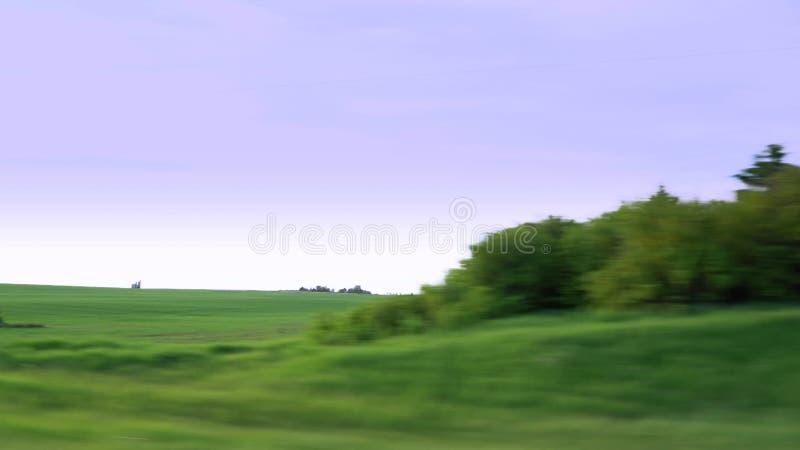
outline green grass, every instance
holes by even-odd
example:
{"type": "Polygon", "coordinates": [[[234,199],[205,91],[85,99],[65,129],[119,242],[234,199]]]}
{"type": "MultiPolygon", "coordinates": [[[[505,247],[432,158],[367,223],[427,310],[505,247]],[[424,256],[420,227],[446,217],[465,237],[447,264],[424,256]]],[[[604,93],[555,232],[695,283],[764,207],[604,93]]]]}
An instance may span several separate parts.
{"type": "Polygon", "coordinates": [[[166,290],[147,290],[11,285],[0,285],[0,313],[8,323],[42,323],[49,329],[17,333],[20,337],[78,339],[123,339],[127,342],[212,342],[245,339],[261,339],[296,333],[305,327],[311,319],[321,312],[343,310],[366,300],[369,296],[316,293],[240,291],[166,290]]]}
{"type": "Polygon", "coordinates": [[[119,290],[14,286],[0,286],[0,304],[8,322],[42,322],[48,329],[0,329],[0,448],[118,449],[215,449],[219,448],[332,449],[662,449],[685,448],[724,449],[800,449],[800,307],[745,308],[674,314],[580,313],[534,316],[490,322],[463,330],[389,339],[361,346],[325,347],[304,338],[303,328],[317,312],[346,309],[365,298],[322,294],[237,292],[119,290]]]}

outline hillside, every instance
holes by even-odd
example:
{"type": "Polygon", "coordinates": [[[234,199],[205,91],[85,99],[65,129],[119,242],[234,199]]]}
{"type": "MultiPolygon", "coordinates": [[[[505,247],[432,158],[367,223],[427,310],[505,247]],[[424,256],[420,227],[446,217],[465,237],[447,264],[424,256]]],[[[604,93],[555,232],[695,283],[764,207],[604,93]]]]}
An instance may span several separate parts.
{"type": "Polygon", "coordinates": [[[318,347],[298,332],[315,312],[345,308],[362,299],[320,294],[122,290],[12,286],[0,286],[0,304],[13,321],[44,322],[49,328],[41,330],[0,329],[0,436],[6,449],[41,448],[81,449],[122,448],[440,449],[623,448],[791,449],[800,446],[800,386],[797,382],[800,360],[795,348],[800,339],[800,307],[745,308],[652,316],[628,313],[568,313],[493,321],[463,330],[389,339],[361,346],[318,347]]]}

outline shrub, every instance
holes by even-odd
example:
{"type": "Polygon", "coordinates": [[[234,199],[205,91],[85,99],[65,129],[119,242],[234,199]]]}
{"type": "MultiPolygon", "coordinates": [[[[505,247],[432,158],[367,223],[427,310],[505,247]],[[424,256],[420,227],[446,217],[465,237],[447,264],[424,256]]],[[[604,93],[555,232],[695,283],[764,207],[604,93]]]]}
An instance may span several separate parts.
{"type": "Polygon", "coordinates": [[[429,303],[421,296],[398,296],[385,298],[364,304],[343,315],[328,314],[318,317],[312,326],[310,332],[313,339],[320,343],[335,344],[352,343],[373,340],[378,338],[396,335],[420,333],[433,326],[433,318],[429,303]]]}

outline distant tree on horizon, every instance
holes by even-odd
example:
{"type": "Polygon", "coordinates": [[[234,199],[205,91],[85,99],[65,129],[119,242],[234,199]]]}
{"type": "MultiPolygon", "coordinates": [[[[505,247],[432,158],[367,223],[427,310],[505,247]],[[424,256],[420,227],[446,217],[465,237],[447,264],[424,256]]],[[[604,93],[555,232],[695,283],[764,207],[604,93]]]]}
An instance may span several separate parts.
{"type": "Polygon", "coordinates": [[[314,292],[337,293],[362,294],[369,295],[373,292],[364,289],[359,285],[354,286],[353,288],[342,288],[338,290],[333,289],[326,286],[316,285],[318,286],[310,288],[302,287],[297,291],[304,292],[314,292]]]}

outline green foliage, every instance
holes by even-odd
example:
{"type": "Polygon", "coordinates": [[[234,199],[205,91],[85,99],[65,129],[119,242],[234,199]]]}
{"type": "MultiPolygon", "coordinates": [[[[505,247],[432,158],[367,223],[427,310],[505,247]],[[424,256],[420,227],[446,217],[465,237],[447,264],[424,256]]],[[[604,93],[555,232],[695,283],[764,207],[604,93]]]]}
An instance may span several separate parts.
{"type": "Polygon", "coordinates": [[[517,229],[505,230],[489,237],[473,249],[473,258],[464,263],[461,284],[490,289],[505,313],[514,314],[537,310],[590,305],[604,307],[629,307],[643,305],[726,303],[746,301],[800,301],[800,177],[800,168],[782,163],[782,148],[771,146],[755,174],[765,177],[758,182],[769,189],[748,192],[735,202],[683,202],[671,195],[662,187],[649,200],[626,204],[617,210],[585,223],[579,224],[552,218],[529,226],[539,229],[539,238],[553,247],[551,255],[525,254],[512,248],[508,251],[496,251],[498,242],[505,242],[517,229]],[[517,305],[507,305],[509,299],[516,299],[517,305]]]}
{"type": "MultiPolygon", "coordinates": [[[[647,200],[624,204],[619,209],[582,224],[556,217],[499,231],[472,247],[472,256],[448,273],[442,285],[424,287],[421,296],[411,299],[399,298],[390,303],[399,309],[406,301],[425,306],[422,313],[410,312],[423,326],[415,328],[414,332],[431,328],[450,328],[471,324],[482,320],[546,310],[570,309],[588,306],[599,308],[670,307],[677,305],[728,304],[743,302],[784,302],[800,300],[800,168],[782,162],[783,147],[772,145],[758,158],[755,167],[743,172],[743,181],[760,188],[741,192],[735,202],[683,202],[662,187],[647,200]]],[[[320,324],[317,337],[319,341],[354,342],[403,333],[395,323],[382,320],[366,305],[352,313],[320,324]],[[325,339],[326,330],[334,330],[328,334],[350,338],[325,339]],[[390,329],[381,330],[386,322],[390,329]]]]}
{"type": "Polygon", "coordinates": [[[783,299],[797,299],[800,294],[800,166],[786,166],[766,181],[770,190],[763,192],[750,192],[740,198],[733,207],[733,216],[728,219],[739,234],[729,239],[739,238],[739,243],[731,246],[736,250],[733,256],[742,269],[741,274],[747,281],[743,288],[746,293],[764,300],[775,301],[783,299]]]}
{"type": "Polygon", "coordinates": [[[712,212],[715,208],[714,204],[682,203],[662,189],[647,201],[627,205],[615,213],[614,222],[621,237],[617,251],[602,265],[584,274],[583,286],[590,302],[595,305],[624,306],[648,303],[684,303],[702,301],[707,287],[707,258],[710,253],[708,237],[712,228],[712,212]]]}
{"type": "Polygon", "coordinates": [[[495,297],[518,299],[495,312],[499,315],[508,315],[544,309],[553,309],[576,306],[581,301],[576,294],[574,286],[577,273],[568,257],[563,244],[566,236],[573,229],[580,226],[576,223],[556,217],[551,217],[541,222],[528,224],[495,233],[472,248],[472,259],[465,262],[464,266],[468,276],[476,286],[489,288],[495,297]]]}
{"type": "Polygon", "coordinates": [[[398,296],[385,298],[363,304],[344,315],[326,314],[318,317],[312,325],[310,333],[313,339],[321,343],[332,344],[354,343],[372,340],[383,337],[405,334],[415,334],[430,328],[434,319],[430,307],[430,303],[420,296],[398,296]]]}
{"type": "Polygon", "coordinates": [[[771,144],[760,154],[755,157],[755,161],[753,167],[744,170],[740,173],[734,176],[749,187],[759,189],[764,189],[769,187],[769,179],[787,165],[782,161],[786,154],[782,145],[771,144]]]}

